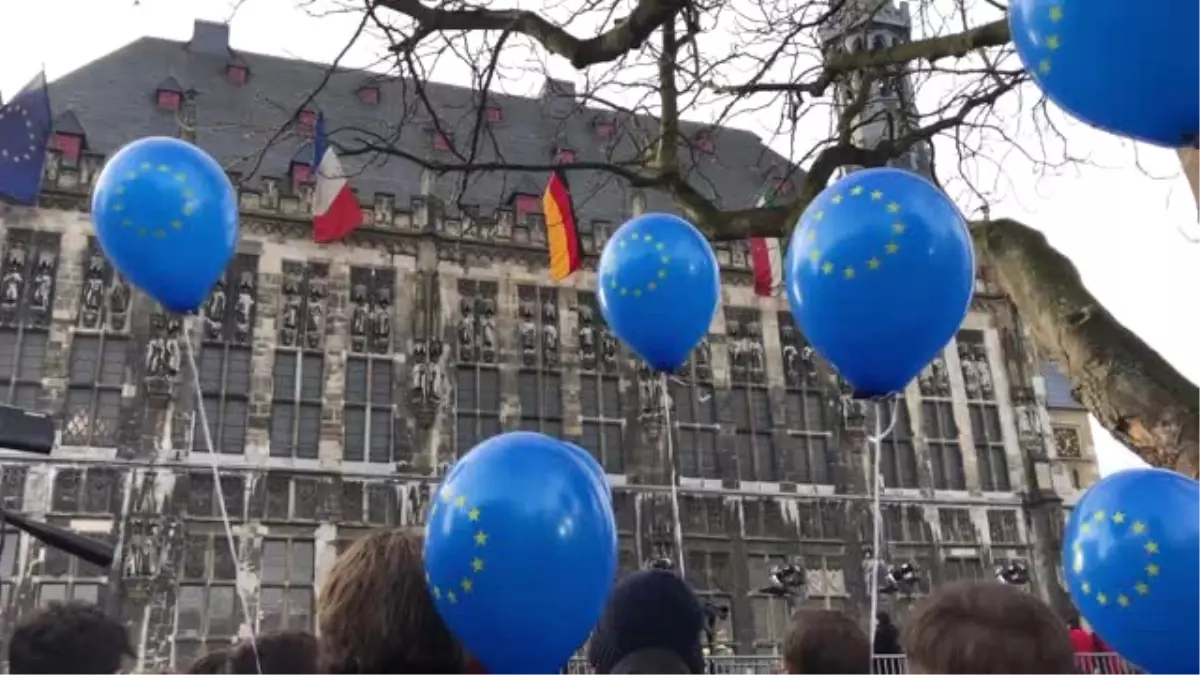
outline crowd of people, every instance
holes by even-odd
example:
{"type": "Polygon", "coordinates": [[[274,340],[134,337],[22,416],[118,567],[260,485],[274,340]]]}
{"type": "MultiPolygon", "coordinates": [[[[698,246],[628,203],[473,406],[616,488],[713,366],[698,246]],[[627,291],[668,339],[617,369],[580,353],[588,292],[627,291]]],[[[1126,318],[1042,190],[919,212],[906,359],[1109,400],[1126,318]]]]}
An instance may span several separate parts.
{"type": "MultiPolygon", "coordinates": [[[[377,531],[358,540],[332,565],[317,602],[318,636],[300,630],[268,634],[204,655],[186,668],[188,673],[486,673],[486,668],[465,651],[440,618],[424,579],[421,536],[401,531],[377,531]]],[[[943,585],[916,607],[900,629],[882,612],[877,618],[874,645],[854,618],[840,612],[800,610],[794,616],[782,648],[782,668],[786,673],[871,674],[873,654],[905,654],[910,673],[1079,673],[1076,651],[1101,651],[1102,645],[1074,622],[1069,629],[1042,601],[1012,586],[987,580],[943,585]]],[[[616,585],[586,648],[588,666],[596,673],[701,674],[707,669],[702,640],[706,617],[701,602],[681,578],[670,571],[648,569],[625,576],[616,585]]],[[[52,604],[18,623],[7,647],[10,673],[129,673],[136,656],[124,626],[91,604],[52,604]]]]}

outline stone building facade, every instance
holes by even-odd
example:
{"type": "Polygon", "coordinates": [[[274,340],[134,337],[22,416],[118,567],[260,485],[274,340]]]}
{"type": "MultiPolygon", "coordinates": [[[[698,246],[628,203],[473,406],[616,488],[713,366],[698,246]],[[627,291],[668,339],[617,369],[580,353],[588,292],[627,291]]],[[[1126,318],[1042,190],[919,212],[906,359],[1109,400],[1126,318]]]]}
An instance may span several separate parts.
{"type": "MultiPolygon", "coordinates": [[[[170,132],[195,141],[229,166],[233,150],[221,133],[242,88],[259,81],[256,97],[294,62],[234,52],[222,27],[199,23],[189,44],[143,39],[55,83],[56,129],[39,209],[1,207],[0,308],[0,401],[45,411],[58,420],[58,444],[49,460],[0,449],[0,497],[6,507],[119,545],[119,559],[110,570],[96,569],[7,529],[0,540],[0,624],[53,599],[101,601],[129,624],[147,669],[182,665],[203,649],[254,631],[310,627],[322,578],[345,543],[373,527],[421,528],[431,490],[450,463],[480,440],[503,430],[532,429],[575,441],[599,457],[613,484],[623,573],[658,555],[682,555],[688,580],[699,592],[732,609],[719,634],[738,653],[771,652],[782,639],[788,607],[759,592],[772,566],[792,558],[808,569],[807,603],[867,614],[863,553],[871,538],[867,434],[880,410],[843,399],[828,369],[804,342],[781,299],[754,296],[745,245],[716,246],[724,277],[723,304],[706,341],[668,387],[673,409],[665,416],[656,384],[607,330],[593,297],[595,258],[616,222],[648,208],[666,208],[660,196],[626,191],[602,207],[583,206],[585,270],[558,286],[547,282],[544,228],[525,198],[541,191],[516,179],[486,207],[462,207],[462,194],[431,174],[365,175],[358,184],[366,223],[342,245],[318,246],[309,240],[311,183],[303,169],[302,139],[260,155],[262,177],[239,183],[243,233],[236,257],[197,318],[169,316],[115,275],[96,247],[87,211],[89,191],[106,154],[139,135],[170,132]],[[675,552],[667,437],[675,446],[684,550],[675,552]],[[116,101],[97,89],[119,80],[141,89],[116,101]],[[198,396],[183,341],[191,339],[198,361],[198,396]],[[168,71],[149,74],[130,65],[161,62],[168,71]],[[214,451],[209,453],[199,411],[205,411],[214,451]]],[[[960,578],[991,578],[993,566],[1014,558],[1031,562],[1034,590],[1066,609],[1056,576],[1063,498],[1043,379],[1012,307],[984,276],[959,335],[899,401],[894,432],[882,445],[885,559],[916,562],[929,585],[960,578]]],[[[376,105],[388,86],[365,95],[362,74],[342,74],[347,85],[322,92],[327,116],[342,95],[360,106],[376,105]]],[[[486,102],[488,120],[526,110],[553,111],[559,99],[486,102]]],[[[724,186],[749,201],[774,167],[750,166],[724,186]]],[[[743,144],[745,132],[700,129],[696,145],[743,144]]],[[[580,136],[563,132],[550,150],[590,153],[580,136]]],[[[606,117],[582,121],[587,138],[604,138],[606,117]]],[[[888,598],[885,603],[902,616],[912,598],[888,598]]],[[[264,132],[260,125],[234,129],[242,140],[264,132]]],[[[440,153],[438,130],[423,151],[440,153]]]]}

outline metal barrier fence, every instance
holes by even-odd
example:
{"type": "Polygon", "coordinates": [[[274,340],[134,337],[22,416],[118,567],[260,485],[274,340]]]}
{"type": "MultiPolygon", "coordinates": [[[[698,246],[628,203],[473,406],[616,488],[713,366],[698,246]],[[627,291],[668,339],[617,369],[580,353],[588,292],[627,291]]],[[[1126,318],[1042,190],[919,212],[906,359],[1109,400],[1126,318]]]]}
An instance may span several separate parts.
{"type": "MultiPolygon", "coordinates": [[[[711,657],[707,659],[707,672],[711,675],[765,675],[779,673],[783,670],[778,656],[735,656],[711,657]]],[[[1077,661],[1080,673],[1104,675],[1136,675],[1139,671],[1114,653],[1077,654],[1077,661]]],[[[906,657],[901,655],[893,656],[874,656],[873,675],[907,675],[908,671],[906,657]]],[[[592,671],[584,659],[572,659],[567,670],[568,675],[590,675],[592,671]]]]}

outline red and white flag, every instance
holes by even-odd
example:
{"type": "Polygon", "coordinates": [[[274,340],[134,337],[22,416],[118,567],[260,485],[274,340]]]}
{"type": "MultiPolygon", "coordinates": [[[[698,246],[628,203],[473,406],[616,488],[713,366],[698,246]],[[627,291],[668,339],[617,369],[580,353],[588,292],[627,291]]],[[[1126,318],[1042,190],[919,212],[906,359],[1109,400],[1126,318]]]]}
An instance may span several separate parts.
{"type": "Polygon", "coordinates": [[[334,148],[328,145],[325,133],[323,115],[318,114],[316,125],[314,145],[314,163],[316,174],[313,202],[313,240],[318,243],[331,243],[343,239],[361,224],[363,219],[361,207],[356,196],[350,189],[339,159],[334,148]]]}
{"type": "Polygon", "coordinates": [[[758,296],[769,297],[777,295],[783,284],[782,266],[783,262],[780,238],[772,238],[752,237],[749,241],[752,272],[755,292],[758,296]]]}

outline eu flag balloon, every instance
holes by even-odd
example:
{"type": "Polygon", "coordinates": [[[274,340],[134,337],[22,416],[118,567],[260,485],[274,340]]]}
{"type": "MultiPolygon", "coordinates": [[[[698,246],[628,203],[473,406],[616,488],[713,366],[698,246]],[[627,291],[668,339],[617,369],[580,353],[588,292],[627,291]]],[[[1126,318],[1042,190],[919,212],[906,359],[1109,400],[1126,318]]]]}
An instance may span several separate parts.
{"type": "Polygon", "coordinates": [[[592,454],[582,447],[572,443],[563,441],[567,446],[573,450],[579,459],[593,476],[597,484],[599,490],[611,499],[611,491],[605,470],[599,462],[592,454]]]}
{"type": "Polygon", "coordinates": [[[785,285],[792,312],[806,338],[850,385],[856,397],[871,398],[900,392],[938,353],[959,329],[968,309],[974,285],[974,250],[963,218],[951,200],[933,184],[915,173],[887,168],[860,170],[829,186],[808,206],[792,236],[786,260],[785,285]]]}
{"type": "Polygon", "coordinates": [[[489,673],[555,673],[587,639],[602,611],[615,578],[617,559],[616,529],[610,500],[599,491],[593,474],[564,442],[533,432],[513,432],[488,438],[460,459],[434,497],[427,523],[424,561],[430,591],[441,616],[470,653],[480,660],[489,673]]]}
{"type": "Polygon", "coordinates": [[[138,140],[122,148],[106,163],[97,181],[92,199],[92,216],[100,246],[119,273],[170,311],[183,313],[198,309],[224,271],[235,250],[239,232],[237,198],[232,185],[218,163],[200,148],[176,138],[153,137],[138,140]]]}
{"type": "Polygon", "coordinates": [[[1138,468],[1114,473],[1090,487],[1071,512],[1064,537],[1062,566],[1068,589],[1076,607],[1096,632],[1123,657],[1151,673],[1200,673],[1200,656],[1196,642],[1200,629],[1200,483],[1177,473],[1160,469],[1138,468]]]}
{"type": "Polygon", "coordinates": [[[717,308],[720,289],[719,267],[711,247],[703,235],[687,221],[671,214],[649,213],[626,222],[606,243],[599,263],[597,292],[600,308],[611,330],[634,352],[658,372],[672,372],[684,364],[690,353],[706,335],[717,308]]]}
{"type": "Polygon", "coordinates": [[[1013,0],[1009,6],[1009,25],[1014,45],[1027,71],[1050,99],[1083,122],[1110,132],[1160,146],[1178,147],[1194,143],[1200,128],[1200,61],[1196,56],[1200,51],[1200,4],[1193,0],[1155,0],[1151,2],[1120,0],[1013,0]]]}

